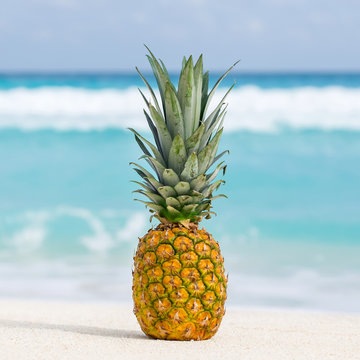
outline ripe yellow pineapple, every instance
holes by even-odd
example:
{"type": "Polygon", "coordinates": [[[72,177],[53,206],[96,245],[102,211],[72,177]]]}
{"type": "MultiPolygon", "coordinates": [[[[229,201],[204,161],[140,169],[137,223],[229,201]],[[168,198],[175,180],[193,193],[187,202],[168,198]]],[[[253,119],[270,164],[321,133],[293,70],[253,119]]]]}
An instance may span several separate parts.
{"type": "Polygon", "coordinates": [[[147,234],[140,239],[134,260],[133,287],[134,312],[144,333],[154,338],[174,340],[199,340],[211,338],[218,329],[224,314],[227,281],[219,245],[207,231],[198,227],[203,217],[210,218],[211,201],[223,195],[213,197],[212,193],[225,181],[221,180],[213,181],[221,170],[224,174],[226,166],[222,163],[215,164],[227,151],[217,155],[218,144],[223,130],[222,125],[225,114],[224,101],[230,89],[211,113],[207,114],[208,107],[216,88],[232,67],[218,80],[210,92],[208,92],[209,74],[203,72],[202,55],[194,66],[192,57],[184,58],[177,91],[173,84],[163,63],[158,61],[148,48],[150,54],[148,58],[157,82],[161,98],[161,107],[150,85],[138,70],[150,93],[151,101],[140,91],[149,110],[144,112],[155,142],[155,146],[132,128],[136,140],[144,154],[141,158],[145,159],[155,175],[138,164],[132,163],[144,182],[134,182],[142,186],[137,192],[147,197],[149,201],[143,201],[160,223],[155,229],[150,229],[147,234]],[[212,172],[207,172],[214,165],[212,172]]]}

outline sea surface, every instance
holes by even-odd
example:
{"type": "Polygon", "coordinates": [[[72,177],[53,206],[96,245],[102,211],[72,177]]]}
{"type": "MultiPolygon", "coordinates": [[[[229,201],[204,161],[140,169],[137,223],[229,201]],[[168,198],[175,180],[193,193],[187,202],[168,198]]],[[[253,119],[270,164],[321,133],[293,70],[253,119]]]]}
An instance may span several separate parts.
{"type": "MultiPolygon", "coordinates": [[[[226,184],[221,190],[230,198],[215,200],[214,206],[217,216],[201,223],[220,243],[229,277],[228,305],[251,307],[268,307],[323,311],[360,312],[360,74],[250,74],[232,73],[222,84],[213,105],[235,80],[236,85],[228,99],[229,105],[221,148],[231,150],[227,158],[226,184]]],[[[138,180],[128,162],[137,160],[141,153],[127,127],[134,127],[149,137],[142,111],[143,105],[137,86],[147,93],[137,74],[0,74],[0,297],[5,298],[130,302],[132,258],[139,238],[150,228],[149,215],[140,203],[134,202],[132,191],[137,188],[129,180],[138,180]]],[[[152,77],[148,75],[151,84],[155,85],[152,77]]]]}

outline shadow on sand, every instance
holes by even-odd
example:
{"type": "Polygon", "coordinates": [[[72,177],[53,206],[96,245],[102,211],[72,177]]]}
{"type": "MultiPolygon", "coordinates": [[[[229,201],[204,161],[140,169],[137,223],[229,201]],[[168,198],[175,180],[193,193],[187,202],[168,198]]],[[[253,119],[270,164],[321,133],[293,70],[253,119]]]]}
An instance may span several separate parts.
{"type": "Polygon", "coordinates": [[[2,320],[0,318],[0,327],[19,328],[39,329],[52,330],[58,330],[66,332],[71,332],[81,334],[99,336],[105,337],[124,338],[129,338],[147,340],[152,340],[139,331],[119,329],[109,329],[105,328],[75,325],[51,324],[45,323],[24,321],[2,320]]]}

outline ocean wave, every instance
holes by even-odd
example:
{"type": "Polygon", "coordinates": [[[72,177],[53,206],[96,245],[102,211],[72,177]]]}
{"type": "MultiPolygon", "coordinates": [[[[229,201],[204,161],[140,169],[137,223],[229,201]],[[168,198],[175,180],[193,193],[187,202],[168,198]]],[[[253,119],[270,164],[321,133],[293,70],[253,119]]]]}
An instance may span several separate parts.
{"type": "MultiPolygon", "coordinates": [[[[24,130],[31,130],[52,129],[62,131],[75,130],[79,131],[102,130],[110,128],[126,128],[130,126],[144,131],[148,127],[141,110],[144,105],[136,87],[124,90],[108,89],[95,90],[66,87],[44,87],[35,89],[21,88],[0,91],[0,128],[18,128],[24,130]]],[[[322,88],[310,87],[303,87],[287,89],[264,89],[254,86],[244,86],[233,90],[228,98],[229,106],[225,127],[226,131],[246,130],[255,131],[275,131],[280,128],[287,127],[298,129],[315,128],[329,130],[333,129],[360,130],[360,89],[331,86],[322,88]]],[[[220,89],[214,100],[214,105],[224,94],[225,89],[220,89]]]]}

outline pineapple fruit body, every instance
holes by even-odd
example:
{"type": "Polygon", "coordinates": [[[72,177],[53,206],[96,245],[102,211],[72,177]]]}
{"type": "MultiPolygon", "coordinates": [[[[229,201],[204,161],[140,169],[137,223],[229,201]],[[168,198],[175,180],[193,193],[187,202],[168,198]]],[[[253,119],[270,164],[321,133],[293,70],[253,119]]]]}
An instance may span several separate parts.
{"type": "Polygon", "coordinates": [[[140,239],[134,260],[133,287],[134,312],[144,333],[153,338],[173,340],[203,340],[211,338],[217,331],[223,316],[227,281],[224,271],[223,261],[218,243],[204,229],[200,230],[196,224],[186,227],[180,224],[166,225],[160,224],[156,229],[150,230],[144,237],[140,239]]]}

